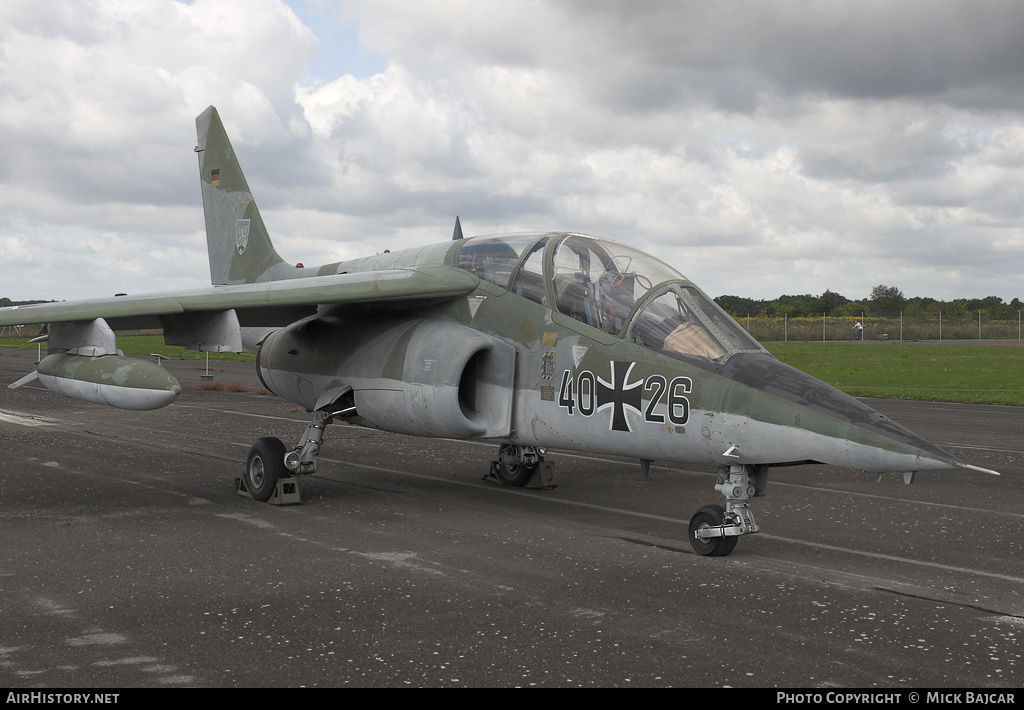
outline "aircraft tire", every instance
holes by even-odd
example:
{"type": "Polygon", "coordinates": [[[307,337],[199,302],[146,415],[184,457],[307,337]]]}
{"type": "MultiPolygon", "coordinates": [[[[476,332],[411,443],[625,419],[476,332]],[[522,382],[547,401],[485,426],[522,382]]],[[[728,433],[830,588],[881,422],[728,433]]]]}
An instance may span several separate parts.
{"type": "Polygon", "coordinates": [[[272,495],[279,479],[287,476],[287,471],[284,465],[285,447],[279,439],[272,437],[262,437],[255,442],[249,450],[245,473],[245,482],[249,492],[255,500],[262,502],[268,501],[272,495]]]}
{"type": "Polygon", "coordinates": [[[738,541],[738,536],[721,537],[708,540],[697,540],[693,534],[703,526],[711,527],[722,524],[725,513],[724,509],[718,505],[707,505],[698,510],[689,523],[689,536],[691,545],[698,554],[705,556],[726,556],[732,552],[738,541]]]}
{"type": "MultiPolygon", "coordinates": [[[[530,466],[521,464],[504,464],[499,462],[497,466],[497,475],[499,479],[503,484],[515,487],[524,487],[531,479],[538,469],[537,465],[530,466]]],[[[514,447],[510,444],[503,444],[500,449],[503,454],[514,447]]]]}
{"type": "Polygon", "coordinates": [[[503,484],[515,487],[524,487],[530,480],[537,471],[538,466],[514,465],[510,465],[498,464],[498,477],[503,484]]]}

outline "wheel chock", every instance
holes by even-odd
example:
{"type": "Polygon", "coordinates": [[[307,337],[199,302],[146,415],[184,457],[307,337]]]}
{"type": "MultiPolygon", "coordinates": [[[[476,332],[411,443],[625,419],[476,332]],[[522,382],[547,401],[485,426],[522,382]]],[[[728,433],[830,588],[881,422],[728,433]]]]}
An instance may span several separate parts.
{"type": "MultiPolygon", "coordinates": [[[[557,482],[554,469],[554,462],[550,461],[540,461],[536,471],[530,479],[522,488],[528,488],[542,490],[557,488],[557,482]]],[[[504,485],[498,475],[499,461],[492,461],[489,473],[482,479],[504,485]]]]}
{"type": "Polygon", "coordinates": [[[537,470],[526,486],[530,488],[545,489],[552,489],[557,487],[554,462],[550,461],[540,461],[537,470]]]}
{"type": "MultiPolygon", "coordinates": [[[[267,502],[268,504],[279,505],[294,505],[301,504],[301,498],[297,479],[293,477],[278,479],[273,493],[267,502]]],[[[241,496],[253,499],[252,495],[247,488],[243,476],[237,476],[235,480],[236,493],[241,496]]]]}
{"type": "Polygon", "coordinates": [[[483,480],[501,484],[501,480],[498,476],[498,467],[499,463],[496,461],[491,461],[489,473],[483,477],[483,480]]]}

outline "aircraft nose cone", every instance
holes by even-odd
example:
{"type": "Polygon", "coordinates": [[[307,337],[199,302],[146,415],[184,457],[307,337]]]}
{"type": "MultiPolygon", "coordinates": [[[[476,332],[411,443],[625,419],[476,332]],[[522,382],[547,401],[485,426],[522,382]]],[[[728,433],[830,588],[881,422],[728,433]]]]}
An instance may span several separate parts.
{"type": "Polygon", "coordinates": [[[959,469],[967,465],[940,448],[856,399],[766,354],[734,355],[723,367],[722,374],[751,388],[750,417],[755,420],[768,421],[787,428],[781,435],[790,438],[804,455],[801,459],[873,472],[959,469]]]}

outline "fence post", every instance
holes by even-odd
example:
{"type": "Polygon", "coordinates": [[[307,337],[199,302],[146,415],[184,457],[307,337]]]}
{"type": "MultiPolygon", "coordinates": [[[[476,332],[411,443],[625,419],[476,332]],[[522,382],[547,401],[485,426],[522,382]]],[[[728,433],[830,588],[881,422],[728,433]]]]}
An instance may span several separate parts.
{"type": "Polygon", "coordinates": [[[942,313],[943,312],[939,311],[939,341],[943,340],[942,339],[942,313]]]}
{"type": "Polygon", "coordinates": [[[979,342],[982,338],[982,312],[980,308],[979,310],[979,321],[978,319],[979,327],[979,342]]]}
{"type": "Polygon", "coordinates": [[[903,340],[903,313],[901,310],[900,315],[900,341],[902,344],[903,340]]]}

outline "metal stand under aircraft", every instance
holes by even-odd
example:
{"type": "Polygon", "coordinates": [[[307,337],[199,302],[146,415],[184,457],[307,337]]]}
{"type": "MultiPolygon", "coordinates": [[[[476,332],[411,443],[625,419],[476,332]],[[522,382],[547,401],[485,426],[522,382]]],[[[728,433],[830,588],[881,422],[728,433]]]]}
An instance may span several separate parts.
{"type": "Polygon", "coordinates": [[[726,556],[733,551],[740,535],[756,533],[759,529],[749,507],[749,498],[765,496],[766,492],[768,466],[761,465],[755,466],[734,465],[720,468],[715,488],[726,497],[725,509],[718,505],[707,505],[698,510],[689,523],[689,536],[692,547],[698,554],[708,556],[726,556]]]}

